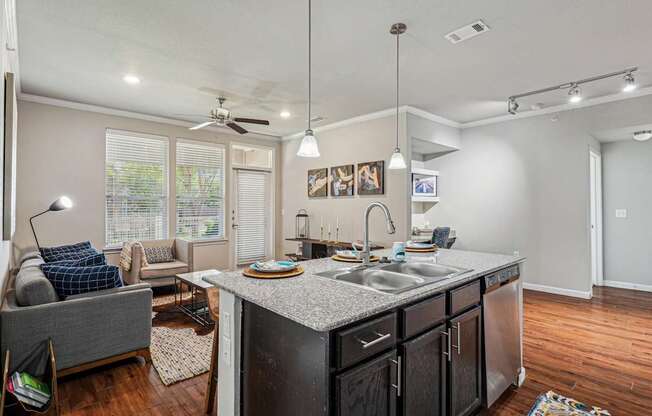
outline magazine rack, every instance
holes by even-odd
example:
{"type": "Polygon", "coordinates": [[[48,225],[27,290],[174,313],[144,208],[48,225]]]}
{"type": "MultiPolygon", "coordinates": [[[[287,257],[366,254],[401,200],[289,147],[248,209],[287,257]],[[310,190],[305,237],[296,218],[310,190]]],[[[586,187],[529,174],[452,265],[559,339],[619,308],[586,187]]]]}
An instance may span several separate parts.
{"type": "Polygon", "coordinates": [[[45,381],[49,383],[51,394],[50,401],[41,408],[37,408],[21,402],[7,390],[8,380],[11,375],[9,371],[12,366],[10,364],[11,355],[9,350],[6,351],[3,370],[2,395],[0,398],[0,416],[7,414],[25,414],[60,415],[60,409],[58,399],[58,392],[56,366],[56,361],[52,341],[48,340],[38,346],[28,355],[26,359],[15,367],[14,371],[27,371],[45,381]]]}

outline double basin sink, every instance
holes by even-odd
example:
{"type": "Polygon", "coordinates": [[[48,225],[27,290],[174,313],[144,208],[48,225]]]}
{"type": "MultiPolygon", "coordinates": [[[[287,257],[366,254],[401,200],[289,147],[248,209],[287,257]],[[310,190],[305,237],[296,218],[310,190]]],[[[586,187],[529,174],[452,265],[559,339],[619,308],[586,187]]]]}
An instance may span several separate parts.
{"type": "Polygon", "coordinates": [[[396,294],[419,287],[449,279],[471,270],[445,265],[421,262],[409,262],[407,263],[398,263],[384,264],[367,267],[363,266],[342,269],[338,269],[317,273],[316,275],[355,285],[384,293],[396,294]]]}

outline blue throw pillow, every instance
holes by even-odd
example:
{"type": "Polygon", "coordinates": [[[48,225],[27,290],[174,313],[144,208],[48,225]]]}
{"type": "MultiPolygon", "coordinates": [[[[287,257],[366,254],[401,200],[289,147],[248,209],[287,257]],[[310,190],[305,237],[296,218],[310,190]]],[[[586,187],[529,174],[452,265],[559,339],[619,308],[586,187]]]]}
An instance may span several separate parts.
{"type": "Polygon", "coordinates": [[[101,253],[92,248],[74,252],[63,252],[56,254],[52,254],[46,259],[43,260],[47,263],[55,263],[61,261],[75,261],[83,259],[90,256],[94,256],[101,253]]]}
{"type": "Polygon", "coordinates": [[[52,284],[59,297],[62,298],[73,295],[91,292],[123,286],[118,266],[107,265],[84,267],[72,267],[46,263],[41,265],[41,269],[45,275],[52,284]]]}
{"type": "Polygon", "coordinates": [[[80,251],[86,251],[91,250],[95,251],[90,242],[91,241],[82,242],[70,245],[66,245],[54,247],[44,247],[40,248],[41,255],[46,263],[48,262],[67,259],[62,257],[68,254],[76,253],[80,251]]]}
{"type": "Polygon", "coordinates": [[[76,267],[84,267],[93,266],[106,265],[106,259],[104,253],[97,253],[82,258],[78,260],[61,260],[48,263],[61,266],[76,267]]]}

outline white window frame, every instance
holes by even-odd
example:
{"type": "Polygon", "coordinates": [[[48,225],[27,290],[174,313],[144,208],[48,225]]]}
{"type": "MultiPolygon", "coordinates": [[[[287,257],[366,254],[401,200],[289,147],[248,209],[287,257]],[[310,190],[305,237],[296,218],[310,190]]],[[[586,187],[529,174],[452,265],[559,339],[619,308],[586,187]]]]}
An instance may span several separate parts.
{"type": "Polygon", "coordinates": [[[159,140],[166,143],[166,151],[163,168],[164,168],[163,187],[165,194],[166,215],[162,216],[164,234],[161,238],[166,239],[170,236],[170,195],[170,167],[169,163],[170,153],[170,141],[169,137],[154,134],[130,131],[112,128],[106,128],[104,139],[104,194],[103,208],[104,230],[104,243],[106,248],[113,248],[120,247],[122,243],[109,243],[107,240],[107,230],[106,199],[107,191],[106,187],[107,167],[107,139],[110,134],[120,135],[137,139],[146,139],[159,140]]]}
{"type": "Polygon", "coordinates": [[[227,220],[227,213],[229,209],[226,196],[226,188],[228,181],[227,175],[229,152],[224,144],[207,141],[176,137],[174,147],[174,173],[171,169],[169,176],[173,177],[175,181],[170,181],[174,198],[170,205],[174,207],[170,214],[170,218],[173,219],[174,229],[170,231],[175,237],[182,238],[195,242],[214,242],[225,241],[227,238],[227,226],[230,226],[227,220]],[[178,217],[176,201],[177,196],[176,183],[177,155],[177,143],[186,143],[190,144],[215,147],[223,151],[223,164],[222,169],[223,183],[221,189],[221,195],[223,210],[222,225],[222,233],[220,236],[200,238],[190,237],[180,237],[177,235],[178,217]]]}

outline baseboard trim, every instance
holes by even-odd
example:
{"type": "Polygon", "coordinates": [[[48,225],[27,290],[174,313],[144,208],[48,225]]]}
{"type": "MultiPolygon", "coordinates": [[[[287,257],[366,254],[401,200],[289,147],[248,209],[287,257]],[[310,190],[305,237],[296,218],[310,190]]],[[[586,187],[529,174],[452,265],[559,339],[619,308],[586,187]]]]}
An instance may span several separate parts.
{"type": "Polygon", "coordinates": [[[524,282],[523,287],[524,289],[543,292],[560,295],[578,298],[587,299],[591,299],[592,295],[591,291],[585,291],[587,292],[577,290],[567,289],[555,287],[524,282]]]}
{"type": "Polygon", "coordinates": [[[602,281],[602,286],[605,286],[617,288],[637,290],[641,291],[652,292],[652,285],[648,285],[633,283],[619,281],[607,280],[602,281]]]}

